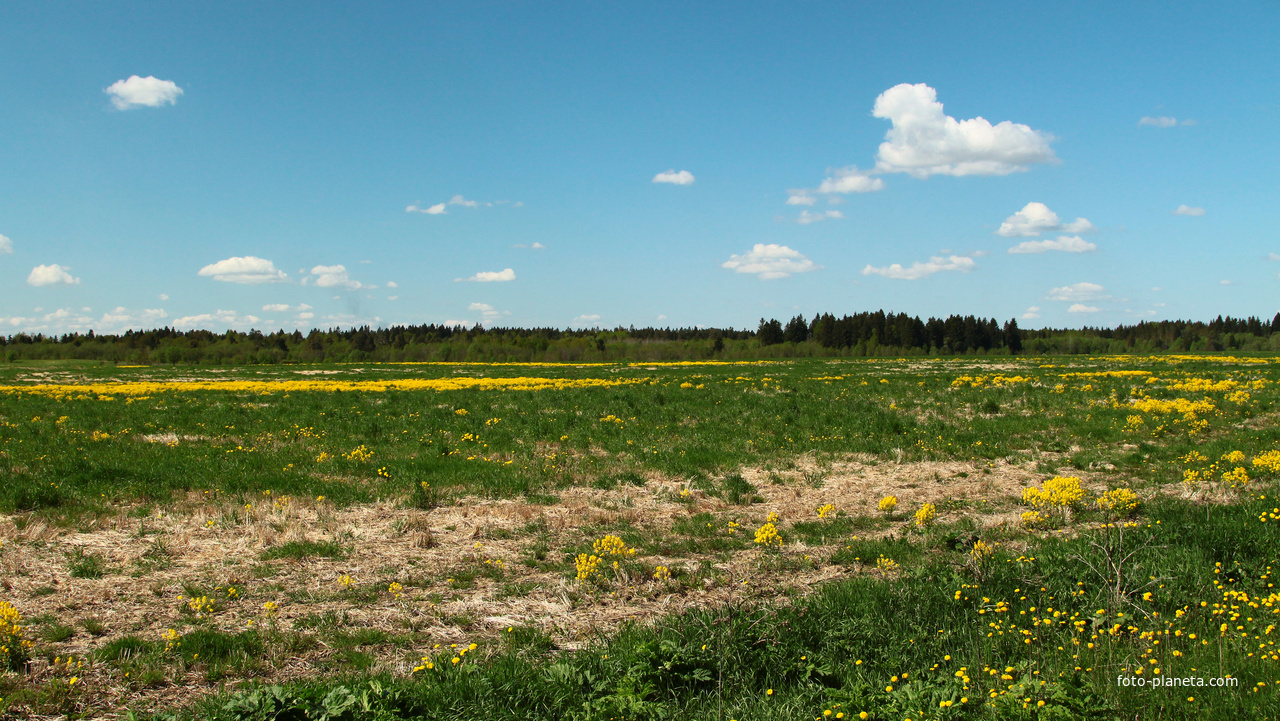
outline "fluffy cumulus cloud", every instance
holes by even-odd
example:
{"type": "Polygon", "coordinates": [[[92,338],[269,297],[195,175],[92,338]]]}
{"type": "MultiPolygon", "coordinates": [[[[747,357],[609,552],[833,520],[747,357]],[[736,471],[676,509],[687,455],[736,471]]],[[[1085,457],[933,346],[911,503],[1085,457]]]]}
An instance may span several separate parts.
{"type": "Polygon", "coordinates": [[[689,185],[695,182],[695,176],[687,170],[676,171],[672,169],[667,171],[656,174],[652,179],[652,183],[665,183],[679,185],[689,185]]]}
{"type": "Polygon", "coordinates": [[[1030,202],[1024,208],[1005,219],[995,233],[1005,237],[1035,237],[1045,232],[1058,232],[1076,234],[1091,232],[1096,228],[1086,219],[1081,217],[1064,224],[1055,213],[1042,203],[1030,202]]]}
{"type": "Polygon", "coordinates": [[[872,115],[891,121],[892,125],[879,149],[876,166],[877,172],[904,172],[920,179],[933,175],[1004,175],[1027,170],[1029,165],[1056,161],[1056,157],[1050,146],[1051,136],[1021,124],[1005,121],[993,125],[981,116],[961,121],[946,115],[934,89],[924,84],[903,84],[888,89],[876,99],[872,115]]]}
{"type": "Polygon", "coordinates": [[[69,267],[64,267],[58,264],[40,265],[33,268],[27,277],[27,283],[32,286],[70,285],[79,283],[80,279],[71,275],[69,267]]]}
{"type": "Polygon", "coordinates": [[[580,326],[596,325],[601,318],[600,314],[584,314],[573,318],[570,322],[571,325],[580,326]]]}
{"type": "Polygon", "coordinates": [[[1090,306],[1080,303],[1075,303],[1068,307],[1067,312],[1072,313],[1094,313],[1100,310],[1097,306],[1090,306]]]}
{"type": "Polygon", "coordinates": [[[272,261],[252,256],[233,257],[202,267],[197,275],[208,277],[218,281],[252,285],[282,282],[289,280],[285,273],[275,268],[272,261]]]}
{"type": "Polygon", "coordinates": [[[499,271],[481,271],[470,277],[464,278],[456,278],[454,282],[501,282],[514,281],[516,277],[514,270],[510,268],[499,271]]]}
{"type": "Polygon", "coordinates": [[[311,283],[322,288],[341,288],[356,290],[363,288],[372,288],[376,286],[367,285],[351,279],[347,270],[343,264],[329,266],[317,265],[310,270],[311,277],[304,279],[304,283],[311,283]]]}
{"type": "Polygon", "coordinates": [[[1048,300],[1071,302],[1099,300],[1109,298],[1103,286],[1087,282],[1081,282],[1074,284],[1050,289],[1047,295],[1048,300]]]}
{"type": "Polygon", "coordinates": [[[13,252],[13,247],[11,239],[1,234],[0,235],[0,254],[9,254],[13,252]]]}
{"type": "Polygon", "coordinates": [[[916,262],[907,268],[897,263],[884,267],[874,267],[869,264],[861,270],[862,275],[879,275],[890,279],[915,280],[924,278],[939,272],[950,271],[956,271],[966,273],[974,269],[977,263],[969,256],[950,255],[945,257],[935,256],[926,262],[916,262]]]}
{"type": "Polygon", "coordinates": [[[202,328],[212,330],[241,329],[247,329],[260,322],[262,318],[249,314],[242,315],[232,310],[218,310],[214,312],[182,317],[173,319],[171,323],[175,328],[202,328]]]}
{"type": "Polygon", "coordinates": [[[446,214],[446,203],[440,203],[424,208],[417,203],[406,206],[406,212],[415,213],[421,213],[435,215],[446,214]]]}
{"type": "Polygon", "coordinates": [[[1036,306],[1030,306],[1020,317],[1027,320],[1039,319],[1041,317],[1040,312],[1040,307],[1036,306]]]}
{"type": "Polygon", "coordinates": [[[925,84],[904,84],[890,88],[878,96],[873,107],[873,116],[891,121],[892,125],[878,149],[875,167],[869,171],[850,166],[832,171],[816,188],[789,191],[788,205],[813,205],[812,194],[830,195],[881,191],[886,186],[878,174],[905,173],[921,179],[934,175],[1004,175],[1027,170],[1034,164],[1055,162],[1057,158],[1050,146],[1052,136],[1023,124],[1004,121],[994,124],[981,117],[962,120],[946,115],[935,89],[925,84]]]}
{"type": "Polygon", "coordinates": [[[755,244],[750,252],[740,255],[734,255],[720,266],[738,273],[754,274],[764,280],[784,278],[796,273],[810,272],[821,268],[801,253],[784,245],[772,244],[755,244]]]}
{"type": "Polygon", "coordinates": [[[151,76],[145,77],[134,75],[126,79],[117,81],[103,90],[110,96],[112,104],[120,111],[140,107],[158,107],[175,104],[178,98],[183,94],[183,90],[172,81],[159,79],[151,76]]]}
{"type": "Polygon", "coordinates": [[[1096,248],[1096,244],[1086,241],[1078,236],[1061,236],[1053,240],[1025,241],[1008,249],[1009,254],[1034,254],[1052,251],[1059,251],[1073,253],[1093,252],[1096,248]]]}
{"type": "Polygon", "coordinates": [[[1174,215],[1185,216],[1203,216],[1206,210],[1202,207],[1195,207],[1182,204],[1172,211],[1174,215]]]}
{"type": "Polygon", "coordinates": [[[795,221],[800,224],[808,224],[829,219],[839,219],[844,218],[843,213],[837,210],[829,210],[821,212],[813,212],[803,209],[795,221]]]}

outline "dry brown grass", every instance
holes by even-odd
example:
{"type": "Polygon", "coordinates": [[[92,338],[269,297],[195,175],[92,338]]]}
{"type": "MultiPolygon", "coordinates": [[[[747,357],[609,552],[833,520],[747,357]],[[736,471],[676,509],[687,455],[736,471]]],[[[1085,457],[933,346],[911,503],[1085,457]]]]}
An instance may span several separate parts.
{"type": "MultiPolygon", "coordinates": [[[[772,512],[787,522],[816,520],[815,508],[829,503],[848,515],[874,515],[881,496],[897,495],[901,511],[948,498],[966,502],[968,514],[987,526],[1017,520],[1006,501],[1044,478],[1029,464],[949,462],[895,463],[859,457],[824,464],[804,457],[786,471],[743,470],[764,502],[735,507],[698,491],[691,502],[676,501],[685,482],[655,474],[642,486],[622,486],[609,491],[575,486],[561,491],[556,505],[534,505],[522,500],[455,499],[454,504],[424,512],[387,501],[337,509],[320,500],[261,497],[249,512],[239,503],[198,493],[144,519],[131,516],[125,508],[83,532],[53,527],[34,517],[19,531],[16,517],[0,518],[0,534],[9,539],[0,556],[0,579],[8,597],[25,617],[48,613],[64,626],[92,616],[107,627],[106,635],[96,638],[82,631],[64,642],[43,644],[56,654],[88,657],[96,647],[129,634],[156,641],[167,628],[184,628],[192,622],[180,599],[185,583],[210,590],[236,585],[242,597],[202,622],[230,633],[265,624],[262,603],[278,603],[277,627],[288,631],[300,620],[329,612],[348,617],[350,626],[415,634],[412,647],[389,645],[366,649],[379,667],[398,673],[432,645],[497,639],[508,626],[537,627],[561,648],[572,649],[629,621],[647,622],[665,614],[744,597],[777,601],[856,570],[824,562],[838,547],[807,547],[793,540],[780,555],[793,561],[784,572],[776,572],[777,557],[752,547],[730,553],[640,558],[648,569],[660,564],[687,571],[685,583],[660,583],[637,571],[593,592],[573,580],[566,552],[601,534],[600,529],[625,523],[647,534],[669,534],[674,523],[703,511],[739,518],[747,535],[772,512]],[[334,541],[350,548],[347,557],[259,560],[261,552],[291,541],[334,541]],[[72,578],[66,556],[77,548],[104,558],[108,568],[101,578],[72,578]],[[479,573],[487,558],[505,563],[500,581],[477,574],[470,588],[455,589],[448,579],[462,571],[479,573]],[[560,566],[546,571],[524,563],[539,543],[560,566]],[[346,574],[370,596],[366,601],[343,591],[338,579],[346,574]],[[385,591],[391,580],[406,585],[404,598],[397,600],[385,591]]],[[[84,688],[98,708],[187,701],[191,694],[214,689],[195,668],[154,688],[129,690],[115,669],[96,663],[82,673],[84,688]]],[[[267,679],[282,680],[316,674],[316,666],[335,653],[322,634],[313,650],[274,659],[263,671],[267,679]]],[[[48,674],[35,666],[34,681],[48,674]]],[[[938,521],[956,520],[943,512],[938,521]]]]}

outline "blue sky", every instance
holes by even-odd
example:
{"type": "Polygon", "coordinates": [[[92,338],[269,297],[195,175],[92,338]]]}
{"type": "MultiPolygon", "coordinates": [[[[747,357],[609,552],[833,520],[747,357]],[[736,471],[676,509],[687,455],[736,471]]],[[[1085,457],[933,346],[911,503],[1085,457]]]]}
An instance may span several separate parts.
{"type": "Polygon", "coordinates": [[[384,5],[8,3],[0,15],[0,333],[98,331],[160,326],[262,329],[456,322],[514,326],[754,326],[759,318],[883,309],[925,316],[957,313],[1018,319],[1023,327],[1107,326],[1147,319],[1271,315],[1280,310],[1280,98],[1280,8],[1274,3],[1077,3],[1055,9],[1020,3],[660,3],[385,3],[384,5]]]}

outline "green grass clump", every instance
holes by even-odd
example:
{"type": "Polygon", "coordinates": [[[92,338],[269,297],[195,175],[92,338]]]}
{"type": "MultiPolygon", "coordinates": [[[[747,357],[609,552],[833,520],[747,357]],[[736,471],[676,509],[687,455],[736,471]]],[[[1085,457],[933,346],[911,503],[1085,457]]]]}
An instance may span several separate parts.
{"type": "Polygon", "coordinates": [[[74,551],[68,554],[68,571],[73,578],[94,579],[102,577],[106,570],[105,559],[99,554],[85,552],[84,547],[77,547],[74,551]]]}
{"type": "Polygon", "coordinates": [[[265,550],[259,554],[259,560],[264,561],[286,558],[300,561],[309,558],[319,558],[344,559],[350,549],[334,541],[290,541],[283,544],[265,550]]]}

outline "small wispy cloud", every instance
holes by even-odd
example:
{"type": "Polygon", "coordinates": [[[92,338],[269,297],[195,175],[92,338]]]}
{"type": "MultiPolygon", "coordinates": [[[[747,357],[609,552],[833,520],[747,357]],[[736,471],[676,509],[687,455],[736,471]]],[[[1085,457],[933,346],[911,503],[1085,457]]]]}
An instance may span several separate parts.
{"type": "Polygon", "coordinates": [[[501,271],[481,271],[470,277],[464,278],[455,278],[455,282],[504,282],[513,281],[517,278],[513,269],[508,268],[501,271]]]}
{"type": "Polygon", "coordinates": [[[1105,292],[1105,288],[1097,283],[1081,282],[1074,284],[1050,289],[1047,295],[1048,300],[1072,302],[1098,300],[1110,298],[1105,292]]]}
{"type": "Polygon", "coordinates": [[[886,278],[905,280],[916,280],[928,277],[939,272],[952,271],[967,273],[976,268],[976,262],[969,256],[951,255],[946,257],[936,256],[925,262],[916,262],[907,267],[895,263],[884,267],[875,267],[868,264],[861,272],[862,275],[879,275],[886,278]]]}
{"type": "Polygon", "coordinates": [[[752,274],[763,280],[784,278],[796,273],[808,272],[822,268],[801,253],[784,245],[772,244],[755,244],[750,252],[739,255],[731,255],[730,259],[721,264],[721,267],[732,270],[737,273],[752,274]]]}
{"type": "Polygon", "coordinates": [[[1182,204],[1171,213],[1180,216],[1193,216],[1191,217],[1202,216],[1206,213],[1204,207],[1195,207],[1182,204]]]}
{"type": "Polygon", "coordinates": [[[287,275],[275,267],[272,261],[254,256],[239,256],[225,259],[203,267],[197,272],[200,277],[209,277],[216,281],[250,285],[285,282],[289,279],[287,275]]]}
{"type": "Polygon", "coordinates": [[[803,225],[830,219],[841,219],[845,217],[843,213],[837,210],[830,210],[819,212],[811,212],[807,210],[802,210],[795,222],[803,225]]]}
{"type": "Polygon", "coordinates": [[[1007,218],[997,229],[996,234],[1006,237],[1036,237],[1045,232],[1057,232],[1071,234],[1087,233],[1095,230],[1093,224],[1081,216],[1072,221],[1065,223],[1043,203],[1030,202],[1020,210],[1007,218]]]}
{"type": "Polygon", "coordinates": [[[658,173],[653,177],[651,182],[656,183],[663,183],[679,185],[689,185],[695,182],[695,178],[693,174],[686,170],[676,171],[672,169],[667,171],[658,173]]]}
{"type": "Polygon", "coordinates": [[[313,267],[310,271],[312,277],[302,279],[305,284],[313,284],[322,288],[342,288],[354,290],[375,288],[375,286],[364,284],[350,278],[347,270],[343,264],[329,266],[319,265],[313,267]]]}
{"type": "Polygon", "coordinates": [[[1078,236],[1061,236],[1055,240],[1025,241],[1008,249],[1008,254],[1035,254],[1056,251],[1072,253],[1082,253],[1095,251],[1097,246],[1093,243],[1084,240],[1078,236]]]}
{"type": "Polygon", "coordinates": [[[144,77],[134,75],[126,79],[119,80],[103,90],[109,95],[114,107],[119,110],[126,110],[139,107],[158,107],[175,104],[184,91],[172,81],[158,79],[152,76],[144,77]]]}

